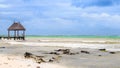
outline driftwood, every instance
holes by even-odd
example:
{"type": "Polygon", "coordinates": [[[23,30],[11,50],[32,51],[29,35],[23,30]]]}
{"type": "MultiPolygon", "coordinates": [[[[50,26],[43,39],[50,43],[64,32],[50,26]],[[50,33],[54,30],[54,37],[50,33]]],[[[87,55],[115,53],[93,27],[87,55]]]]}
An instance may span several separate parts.
{"type": "Polygon", "coordinates": [[[43,59],[44,56],[38,56],[28,52],[25,52],[24,55],[25,58],[30,58],[34,59],[37,63],[45,62],[43,59]]]}

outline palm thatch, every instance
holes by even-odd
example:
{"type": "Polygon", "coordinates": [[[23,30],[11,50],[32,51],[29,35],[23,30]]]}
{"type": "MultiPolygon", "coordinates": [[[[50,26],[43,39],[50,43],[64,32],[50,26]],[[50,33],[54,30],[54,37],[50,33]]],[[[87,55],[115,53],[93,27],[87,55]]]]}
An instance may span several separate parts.
{"type": "Polygon", "coordinates": [[[10,30],[25,30],[25,29],[22,24],[18,23],[20,22],[15,22],[7,29],[10,30]]]}

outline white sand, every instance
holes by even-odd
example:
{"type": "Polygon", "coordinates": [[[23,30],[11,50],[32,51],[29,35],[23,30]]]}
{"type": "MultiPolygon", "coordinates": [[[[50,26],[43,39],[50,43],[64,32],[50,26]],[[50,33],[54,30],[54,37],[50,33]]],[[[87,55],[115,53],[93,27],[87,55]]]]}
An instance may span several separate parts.
{"type": "Polygon", "coordinates": [[[68,67],[64,67],[57,64],[45,63],[38,64],[33,61],[29,59],[29,60],[19,56],[6,55],[2,55],[1,53],[0,58],[0,68],[37,68],[38,65],[40,68],[66,68],[68,67]]]}

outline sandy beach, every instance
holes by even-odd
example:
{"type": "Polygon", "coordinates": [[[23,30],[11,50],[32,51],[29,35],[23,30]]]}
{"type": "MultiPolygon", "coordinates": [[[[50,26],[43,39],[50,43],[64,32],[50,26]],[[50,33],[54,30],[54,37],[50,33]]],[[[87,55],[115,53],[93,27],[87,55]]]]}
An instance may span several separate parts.
{"type": "Polygon", "coordinates": [[[60,39],[54,38],[55,39],[50,38],[30,39],[29,38],[24,41],[22,41],[16,40],[18,41],[10,40],[1,40],[0,43],[0,60],[1,60],[0,64],[0,68],[108,68],[120,68],[120,58],[119,60],[120,52],[120,43],[118,38],[118,40],[108,39],[66,39],[58,38],[60,39]],[[36,56],[44,56],[42,59],[46,62],[38,63],[32,58],[25,58],[24,53],[27,52],[31,53],[36,56]],[[62,50],[69,49],[69,53],[62,52],[58,51],[61,49],[62,50]],[[105,50],[100,50],[100,49],[104,49],[105,50]],[[54,60],[52,59],[54,56],[54,60]]]}

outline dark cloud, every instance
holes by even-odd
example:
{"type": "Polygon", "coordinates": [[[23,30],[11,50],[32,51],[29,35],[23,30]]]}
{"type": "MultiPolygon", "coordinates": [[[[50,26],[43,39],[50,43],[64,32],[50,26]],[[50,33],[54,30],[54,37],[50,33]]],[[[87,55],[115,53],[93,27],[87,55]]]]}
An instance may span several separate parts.
{"type": "Polygon", "coordinates": [[[94,6],[103,7],[115,5],[120,5],[120,0],[72,0],[72,5],[73,5],[77,7],[83,7],[84,8],[85,7],[89,7],[94,6]]]}

